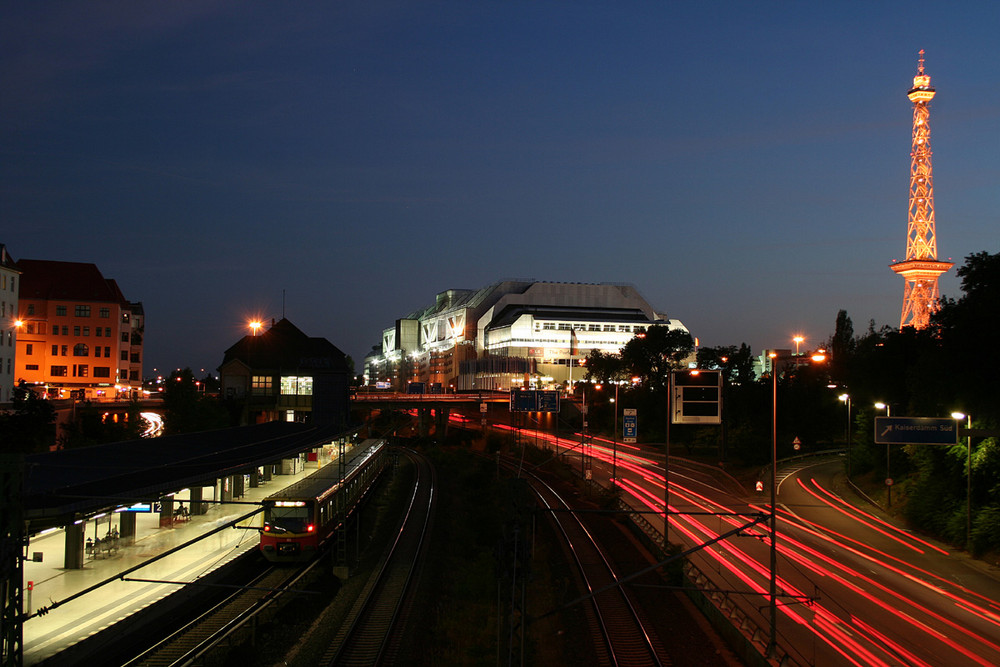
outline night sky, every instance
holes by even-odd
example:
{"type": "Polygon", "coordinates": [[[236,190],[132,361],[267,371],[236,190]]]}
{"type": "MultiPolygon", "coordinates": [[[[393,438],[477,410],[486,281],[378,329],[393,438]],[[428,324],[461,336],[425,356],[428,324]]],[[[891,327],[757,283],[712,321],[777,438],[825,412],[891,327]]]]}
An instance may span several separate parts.
{"type": "MultiPolygon", "coordinates": [[[[501,279],[632,283],[656,309],[681,320],[704,345],[792,346],[791,335],[801,332],[811,348],[832,334],[838,309],[846,309],[860,334],[869,324],[898,326],[904,283],[887,265],[905,258],[911,107],[907,97],[921,47],[938,96],[930,105],[939,259],[960,263],[972,252],[1000,252],[1000,2],[357,2],[5,2],[0,11],[0,240],[15,258],[92,262],[146,310],[146,375],[185,366],[213,371],[252,318],[288,318],[310,336],[324,336],[360,363],[386,327],[449,288],[478,288],[501,279]]],[[[954,269],[939,283],[945,296],[961,296],[954,269]]]]}

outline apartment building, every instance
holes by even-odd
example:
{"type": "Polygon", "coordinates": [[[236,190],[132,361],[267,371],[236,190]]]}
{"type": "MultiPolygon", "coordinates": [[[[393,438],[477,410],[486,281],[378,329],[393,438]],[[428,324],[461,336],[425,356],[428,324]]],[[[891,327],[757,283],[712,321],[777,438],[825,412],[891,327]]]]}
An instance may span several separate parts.
{"type": "Polygon", "coordinates": [[[92,400],[126,399],[140,394],[142,387],[142,370],[144,319],[142,303],[127,301],[115,280],[105,278],[94,264],[40,260],[20,260],[17,265],[21,272],[14,382],[25,381],[48,398],[84,398],[92,400]]]}

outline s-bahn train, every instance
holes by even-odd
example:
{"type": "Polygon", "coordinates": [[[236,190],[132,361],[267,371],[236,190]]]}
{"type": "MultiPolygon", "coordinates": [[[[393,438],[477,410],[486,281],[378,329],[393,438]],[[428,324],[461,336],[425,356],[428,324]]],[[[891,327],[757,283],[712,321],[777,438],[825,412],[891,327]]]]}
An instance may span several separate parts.
{"type": "Polygon", "coordinates": [[[383,439],[368,439],[345,454],[346,465],[341,479],[341,465],[336,461],[324,466],[311,475],[264,499],[264,523],[261,531],[260,550],[265,558],[273,562],[300,562],[313,558],[320,547],[343,523],[388,464],[387,446],[383,439]]]}

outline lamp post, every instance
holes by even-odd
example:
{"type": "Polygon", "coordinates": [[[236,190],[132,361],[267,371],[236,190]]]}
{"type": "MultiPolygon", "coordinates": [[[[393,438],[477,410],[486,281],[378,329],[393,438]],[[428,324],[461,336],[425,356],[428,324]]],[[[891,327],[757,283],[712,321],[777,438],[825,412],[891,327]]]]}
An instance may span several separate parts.
{"type": "Polygon", "coordinates": [[[800,344],[805,340],[803,336],[799,335],[795,335],[792,339],[796,346],[796,351],[795,353],[798,357],[800,353],[800,344]]]}
{"type": "MultiPolygon", "coordinates": [[[[967,485],[966,530],[966,548],[970,549],[971,529],[971,437],[971,432],[967,434],[967,485]]],[[[960,412],[954,412],[950,415],[958,421],[963,419],[967,419],[967,431],[971,431],[971,416],[960,412]]]]}
{"type": "MultiPolygon", "coordinates": [[[[890,471],[890,444],[886,442],[886,478],[885,482],[887,487],[887,507],[891,507],[891,491],[893,482],[892,481],[890,471]]],[[[882,402],[875,402],[874,407],[879,410],[884,409],[886,410],[886,417],[890,417],[891,409],[889,405],[882,402]]]]}
{"type": "Polygon", "coordinates": [[[850,480],[852,471],[851,458],[851,398],[849,394],[845,393],[838,396],[838,399],[846,404],[847,408],[846,437],[847,459],[847,472],[848,480],[850,480]]]}
{"type": "Polygon", "coordinates": [[[617,438],[618,410],[619,384],[616,380],[615,385],[615,396],[613,400],[614,408],[613,446],[613,462],[611,482],[613,488],[616,478],[617,450],[617,438]]]}
{"type": "Polygon", "coordinates": [[[770,547],[769,611],[770,621],[770,634],[768,646],[768,655],[772,657],[776,656],[777,628],[777,609],[776,604],[777,584],[776,569],[777,565],[776,552],[777,533],[776,528],[776,473],[777,451],[777,372],[776,363],[778,354],[772,351],[769,355],[772,363],[772,450],[770,484],[770,497],[771,511],[769,524],[771,536],[770,547]]]}

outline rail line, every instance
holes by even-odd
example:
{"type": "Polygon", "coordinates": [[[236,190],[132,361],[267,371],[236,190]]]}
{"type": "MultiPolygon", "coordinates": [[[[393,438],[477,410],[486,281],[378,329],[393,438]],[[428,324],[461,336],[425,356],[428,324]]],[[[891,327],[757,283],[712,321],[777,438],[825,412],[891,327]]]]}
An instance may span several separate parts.
{"type": "Polygon", "coordinates": [[[247,585],[241,587],[209,609],[130,661],[124,663],[125,667],[172,667],[195,664],[209,652],[255,620],[256,616],[282,596],[288,593],[321,561],[315,560],[298,568],[269,566],[247,585]]]}
{"type": "Polygon", "coordinates": [[[411,450],[403,450],[403,454],[415,464],[416,480],[407,510],[401,520],[395,541],[383,556],[346,619],[318,664],[339,666],[393,664],[398,653],[400,640],[410,612],[413,589],[411,585],[422,561],[427,544],[426,537],[430,526],[436,499],[436,480],[434,468],[427,458],[411,450]]]}
{"type": "Polygon", "coordinates": [[[522,471],[544,508],[548,510],[575,562],[582,581],[585,594],[579,601],[590,601],[587,617],[593,627],[593,636],[601,637],[601,642],[595,642],[595,664],[619,666],[670,665],[667,653],[654,633],[649,630],[640,609],[633,601],[628,591],[619,581],[620,577],[595,537],[558,491],[534,473],[522,471]]]}

